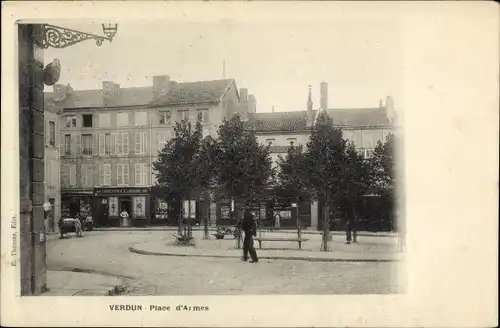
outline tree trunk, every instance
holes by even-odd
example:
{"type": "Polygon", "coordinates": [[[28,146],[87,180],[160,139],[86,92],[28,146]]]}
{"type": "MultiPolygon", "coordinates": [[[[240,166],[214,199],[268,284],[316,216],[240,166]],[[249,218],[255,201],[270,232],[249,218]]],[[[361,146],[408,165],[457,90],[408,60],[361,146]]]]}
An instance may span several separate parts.
{"type": "Polygon", "coordinates": [[[208,193],[209,192],[205,192],[205,196],[204,198],[205,202],[204,215],[204,239],[208,240],[210,239],[209,235],[208,224],[209,211],[210,203],[210,197],[208,193]]]}
{"type": "Polygon", "coordinates": [[[188,210],[187,227],[187,236],[188,240],[190,240],[192,236],[191,216],[191,196],[189,193],[188,198],[188,210]]]}
{"type": "Polygon", "coordinates": [[[183,235],[183,206],[182,200],[180,200],[177,202],[179,210],[178,227],[178,231],[179,235],[183,235]]]}
{"type": "Polygon", "coordinates": [[[358,222],[357,214],[356,205],[354,205],[353,212],[352,222],[352,226],[353,242],[356,243],[357,243],[357,220],[358,222]]]}
{"type": "Polygon", "coordinates": [[[321,251],[323,251],[327,252],[328,250],[328,241],[329,229],[328,210],[328,199],[326,199],[324,203],[323,210],[323,220],[324,224],[323,229],[322,244],[321,251]]]}

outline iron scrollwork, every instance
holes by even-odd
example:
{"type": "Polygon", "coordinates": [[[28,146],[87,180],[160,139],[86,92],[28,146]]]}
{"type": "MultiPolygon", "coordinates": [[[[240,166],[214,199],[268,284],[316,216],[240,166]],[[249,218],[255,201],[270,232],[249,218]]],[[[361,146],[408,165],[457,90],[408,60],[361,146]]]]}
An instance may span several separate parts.
{"type": "Polygon", "coordinates": [[[101,46],[104,40],[111,42],[117,31],[117,23],[113,26],[109,25],[107,28],[103,23],[102,26],[105,36],[101,36],[56,26],[48,24],[43,24],[43,41],[42,46],[45,48],[53,47],[54,48],[65,48],[86,40],[95,40],[97,46],[101,46]]]}

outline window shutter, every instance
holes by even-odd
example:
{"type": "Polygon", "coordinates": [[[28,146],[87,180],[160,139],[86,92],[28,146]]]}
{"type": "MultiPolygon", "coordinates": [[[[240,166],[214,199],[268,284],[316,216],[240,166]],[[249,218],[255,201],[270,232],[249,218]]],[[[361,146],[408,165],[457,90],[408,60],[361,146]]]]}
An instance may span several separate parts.
{"type": "Polygon", "coordinates": [[[104,183],[104,169],[102,163],[100,166],[99,164],[98,175],[99,175],[98,179],[99,185],[103,185],[104,183]]]}
{"type": "Polygon", "coordinates": [[[92,155],[97,155],[98,151],[97,146],[98,148],[98,136],[94,134],[92,136],[92,155]]]}
{"type": "Polygon", "coordinates": [[[70,179],[70,186],[76,186],[76,165],[72,164],[74,165],[70,165],[69,171],[70,179]]]}
{"type": "Polygon", "coordinates": [[[123,140],[123,146],[122,144],[123,150],[122,148],[124,156],[129,154],[129,135],[128,133],[124,133],[122,134],[123,140]]]}
{"type": "Polygon", "coordinates": [[[62,184],[65,188],[66,187],[69,185],[69,165],[63,165],[62,168],[62,178],[61,176],[62,184]]]}
{"type": "Polygon", "coordinates": [[[95,115],[93,115],[93,127],[99,127],[99,115],[97,114],[95,115]]]}
{"type": "Polygon", "coordinates": [[[121,135],[117,134],[116,136],[115,134],[115,148],[116,154],[121,154],[122,152],[122,140],[121,135]]]}
{"type": "Polygon", "coordinates": [[[142,133],[135,133],[135,152],[136,154],[140,154],[141,152],[141,143],[142,133]]]}
{"type": "Polygon", "coordinates": [[[125,185],[129,185],[129,166],[128,164],[124,164],[123,167],[123,184],[125,185]]]}
{"type": "Polygon", "coordinates": [[[113,155],[117,154],[116,153],[116,145],[115,147],[116,139],[116,134],[114,133],[112,133],[110,137],[110,153],[113,155]]]}
{"type": "Polygon", "coordinates": [[[122,179],[122,175],[123,169],[122,164],[117,164],[117,185],[122,185],[123,183],[122,179]]]}
{"type": "Polygon", "coordinates": [[[100,156],[104,156],[105,154],[105,135],[103,134],[99,134],[99,154],[100,156]]]}
{"type": "Polygon", "coordinates": [[[148,142],[146,133],[144,131],[143,134],[143,153],[147,153],[148,146],[148,142]]]}
{"type": "Polygon", "coordinates": [[[141,180],[140,182],[141,174],[141,165],[140,163],[136,163],[135,166],[135,184],[137,185],[141,185],[141,180]]]}
{"type": "Polygon", "coordinates": [[[148,174],[148,164],[146,163],[144,163],[142,168],[143,172],[142,171],[143,176],[142,181],[143,179],[143,184],[146,185],[148,184],[148,178],[147,180],[148,174]]]}

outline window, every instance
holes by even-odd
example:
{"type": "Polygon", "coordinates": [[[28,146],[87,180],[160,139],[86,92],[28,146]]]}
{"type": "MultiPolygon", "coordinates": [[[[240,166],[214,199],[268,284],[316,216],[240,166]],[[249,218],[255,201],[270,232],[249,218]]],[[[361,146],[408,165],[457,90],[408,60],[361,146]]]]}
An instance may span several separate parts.
{"type": "Polygon", "coordinates": [[[296,138],[287,138],[287,140],[290,144],[292,146],[296,144],[297,140],[296,138]]]}
{"type": "Polygon", "coordinates": [[[266,139],[266,144],[268,145],[272,145],[274,143],[275,139],[271,138],[270,139],[266,139]]]}
{"type": "Polygon", "coordinates": [[[55,122],[51,121],[49,121],[49,143],[50,145],[55,146],[55,122]]]}
{"type": "Polygon", "coordinates": [[[158,151],[162,151],[163,149],[167,144],[170,138],[171,132],[172,131],[160,131],[158,134],[158,151]]]}
{"type": "Polygon", "coordinates": [[[94,167],[90,164],[82,164],[81,169],[81,183],[82,187],[89,188],[94,187],[93,168],[94,167]]]}
{"type": "Polygon", "coordinates": [[[203,138],[204,138],[210,135],[210,133],[208,129],[203,129],[202,134],[203,138]]]}
{"type": "Polygon", "coordinates": [[[142,126],[147,125],[148,116],[146,115],[149,113],[145,112],[136,112],[135,115],[135,126],[142,126]]]}
{"type": "Polygon", "coordinates": [[[90,134],[83,134],[82,137],[82,153],[88,155],[92,155],[92,135],[90,134]]]}
{"type": "Polygon", "coordinates": [[[201,113],[201,122],[205,124],[209,123],[209,109],[201,109],[197,111],[199,116],[201,113]]]}
{"type": "Polygon", "coordinates": [[[124,186],[129,184],[129,168],[128,164],[117,164],[117,185],[120,186],[124,186]]]}
{"type": "Polygon", "coordinates": [[[184,121],[188,122],[189,120],[189,111],[187,110],[179,110],[178,113],[178,120],[179,122],[184,121]]]}
{"type": "Polygon", "coordinates": [[[76,116],[74,115],[70,115],[72,116],[66,116],[65,125],[66,128],[76,128],[76,116]]]}
{"type": "Polygon", "coordinates": [[[71,135],[67,134],[65,136],[65,149],[64,153],[67,155],[70,155],[71,153],[71,135]]]}
{"type": "Polygon", "coordinates": [[[118,113],[117,116],[117,125],[120,127],[124,127],[128,126],[129,122],[129,120],[128,113],[118,113]]]}
{"type": "Polygon", "coordinates": [[[144,132],[138,132],[140,133],[135,133],[135,153],[138,154],[145,154],[146,152],[146,133],[144,132]]]}
{"type": "Polygon", "coordinates": [[[105,133],[105,154],[107,155],[111,154],[111,134],[107,133],[106,135],[105,133]]]}
{"type": "Polygon", "coordinates": [[[139,217],[143,218],[144,220],[146,204],[145,201],[145,196],[135,196],[137,197],[133,197],[133,213],[136,218],[139,217]]]}
{"type": "Polygon", "coordinates": [[[275,210],[274,213],[274,217],[272,218],[276,218],[277,215],[279,215],[281,220],[286,220],[291,219],[291,210],[275,210]]]}
{"type": "Polygon", "coordinates": [[[160,111],[159,114],[159,124],[170,124],[171,118],[171,112],[169,111],[160,111]]]}
{"type": "Polygon", "coordinates": [[[72,164],[74,165],[70,165],[69,170],[69,182],[70,186],[76,186],[76,164],[72,164]]]}
{"type": "Polygon", "coordinates": [[[99,127],[103,128],[110,127],[111,125],[111,119],[110,114],[99,114],[98,119],[99,127]]]}
{"type": "Polygon", "coordinates": [[[365,159],[368,159],[373,157],[374,151],[373,149],[365,149],[364,156],[365,159]]]}
{"type": "Polygon", "coordinates": [[[109,215],[110,217],[114,216],[118,216],[118,197],[110,197],[108,198],[109,202],[109,215]]]}
{"type": "Polygon", "coordinates": [[[102,186],[107,186],[111,185],[111,164],[101,164],[99,167],[99,184],[102,186]]]}
{"type": "Polygon", "coordinates": [[[146,185],[147,183],[147,178],[148,164],[146,163],[136,163],[135,166],[135,184],[139,186],[142,185],[146,185]]]}
{"type": "Polygon", "coordinates": [[[108,134],[99,134],[99,155],[102,156],[111,154],[111,134],[107,133],[108,134]]]}
{"type": "Polygon", "coordinates": [[[122,155],[128,155],[129,151],[128,142],[128,133],[121,133],[121,135],[119,134],[118,133],[115,137],[115,143],[116,153],[122,155]]]}
{"type": "Polygon", "coordinates": [[[83,116],[82,114],[83,126],[85,128],[89,128],[93,127],[93,115],[91,114],[84,114],[83,116]]]}

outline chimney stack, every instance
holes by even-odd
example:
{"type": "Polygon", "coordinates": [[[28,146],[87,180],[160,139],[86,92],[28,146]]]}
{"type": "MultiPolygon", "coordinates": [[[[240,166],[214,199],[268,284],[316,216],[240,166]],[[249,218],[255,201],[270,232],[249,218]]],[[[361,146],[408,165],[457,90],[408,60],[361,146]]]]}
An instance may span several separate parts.
{"type": "Polygon", "coordinates": [[[320,83],[320,106],[321,110],[326,111],[328,111],[328,83],[324,82],[320,83]]]}
{"type": "Polygon", "coordinates": [[[119,91],[120,85],[110,81],[103,81],[102,86],[102,95],[105,100],[107,99],[111,99],[117,96],[119,91]]]}
{"type": "Polygon", "coordinates": [[[248,89],[246,88],[240,88],[240,102],[243,103],[247,103],[248,101],[248,89]]]}
{"type": "Polygon", "coordinates": [[[154,76],[153,79],[153,93],[154,99],[158,99],[158,98],[167,94],[170,90],[171,85],[170,76],[166,75],[162,75],[164,76],[154,76]]]}
{"type": "Polygon", "coordinates": [[[276,107],[272,106],[272,113],[274,113],[275,108],[276,107]]]}
{"type": "Polygon", "coordinates": [[[393,96],[387,96],[386,99],[386,114],[390,122],[391,122],[395,119],[396,115],[396,112],[394,106],[394,101],[392,97],[393,96]]]}
{"type": "Polygon", "coordinates": [[[309,85],[308,97],[307,106],[307,126],[311,127],[313,125],[314,119],[314,115],[312,107],[313,107],[312,97],[311,90],[311,85],[309,85]]]}
{"type": "Polygon", "coordinates": [[[251,113],[255,113],[256,111],[256,100],[255,95],[251,94],[250,94],[248,98],[248,112],[251,113]]]}

